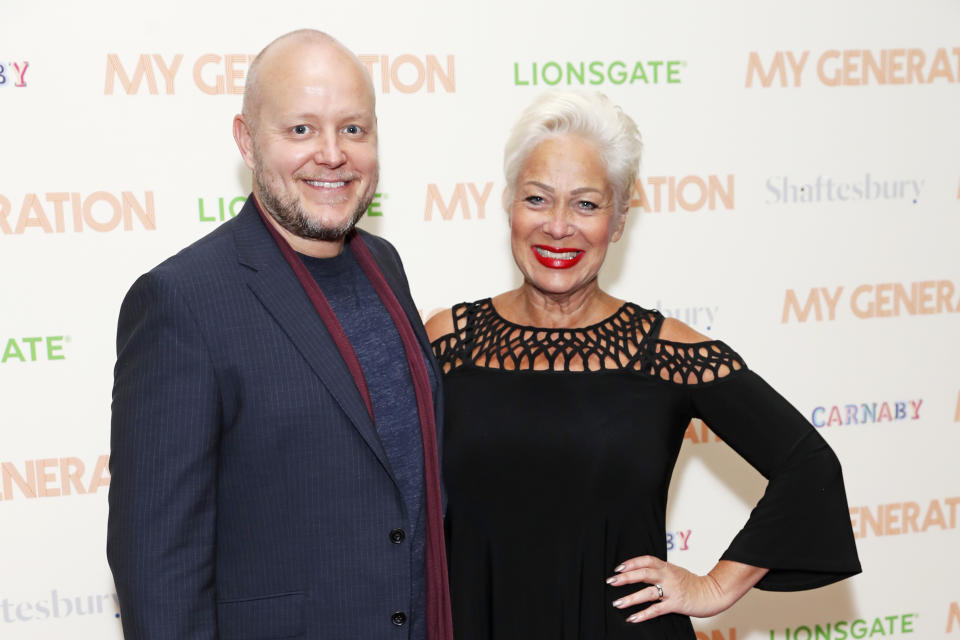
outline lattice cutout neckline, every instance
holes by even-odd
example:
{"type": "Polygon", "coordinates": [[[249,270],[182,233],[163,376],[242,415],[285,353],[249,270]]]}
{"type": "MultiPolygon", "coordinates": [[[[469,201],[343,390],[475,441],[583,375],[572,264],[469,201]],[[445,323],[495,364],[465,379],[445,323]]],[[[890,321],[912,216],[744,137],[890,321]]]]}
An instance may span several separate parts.
{"type": "Polygon", "coordinates": [[[688,344],[659,339],[658,335],[664,319],[661,313],[626,302],[613,314],[600,322],[581,328],[541,328],[516,324],[502,317],[488,298],[477,302],[457,304],[452,310],[454,331],[437,339],[432,346],[444,373],[463,368],[495,369],[504,371],[587,372],[626,370],[681,384],[699,384],[711,382],[747,368],[742,359],[722,341],[711,341],[688,344]]]}

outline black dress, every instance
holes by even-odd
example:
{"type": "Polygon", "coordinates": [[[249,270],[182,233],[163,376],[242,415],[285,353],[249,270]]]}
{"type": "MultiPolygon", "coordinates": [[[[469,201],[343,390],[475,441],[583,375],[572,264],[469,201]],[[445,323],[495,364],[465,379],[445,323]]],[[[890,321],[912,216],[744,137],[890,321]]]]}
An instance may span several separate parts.
{"type": "Polygon", "coordinates": [[[804,417],[754,373],[721,341],[682,345],[657,338],[664,316],[628,303],[603,322],[583,328],[566,330],[529,328],[505,321],[488,300],[453,307],[454,331],[432,343],[444,372],[445,407],[443,469],[448,498],[446,523],[455,637],[459,640],[592,640],[622,638],[695,639],[689,618],[674,614],[633,625],[624,619],[639,608],[616,610],[610,602],[645,585],[610,587],[604,581],[621,561],[647,553],[666,560],[665,515],[669,482],[688,422],[697,416],[769,480],[766,492],[722,558],[772,569],[757,585],[761,589],[790,591],[823,586],[860,572],[839,463],[830,448],[804,417]]]}

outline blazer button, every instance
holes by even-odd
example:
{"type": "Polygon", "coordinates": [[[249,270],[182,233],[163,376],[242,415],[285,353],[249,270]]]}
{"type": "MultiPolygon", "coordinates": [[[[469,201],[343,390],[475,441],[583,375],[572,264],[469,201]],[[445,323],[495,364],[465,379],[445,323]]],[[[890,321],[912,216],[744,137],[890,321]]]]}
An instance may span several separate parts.
{"type": "Polygon", "coordinates": [[[405,530],[398,528],[390,531],[389,536],[391,542],[395,544],[400,544],[405,538],[405,530]]]}
{"type": "Polygon", "coordinates": [[[394,625],[398,626],[402,626],[407,622],[407,617],[405,613],[401,611],[396,611],[391,616],[391,621],[394,625]]]}

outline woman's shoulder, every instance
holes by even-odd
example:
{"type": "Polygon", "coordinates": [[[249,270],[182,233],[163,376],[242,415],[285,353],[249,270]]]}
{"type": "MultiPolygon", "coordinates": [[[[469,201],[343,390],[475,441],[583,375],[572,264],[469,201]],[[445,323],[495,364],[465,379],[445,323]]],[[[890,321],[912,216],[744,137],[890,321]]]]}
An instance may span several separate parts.
{"type": "Polygon", "coordinates": [[[663,317],[657,332],[649,338],[645,368],[652,375],[667,381],[683,384],[700,384],[725,378],[736,372],[748,370],[746,364],[740,356],[724,342],[709,337],[695,330],[683,322],[672,317],[663,317]]]}
{"type": "Polygon", "coordinates": [[[468,316],[477,315],[478,310],[491,307],[491,298],[486,298],[471,302],[462,302],[441,310],[430,316],[425,323],[425,328],[430,342],[434,343],[442,338],[455,335],[466,326],[468,316]]]}
{"type": "Polygon", "coordinates": [[[426,333],[431,343],[435,342],[444,336],[454,333],[453,308],[445,308],[436,313],[426,320],[425,327],[426,333]]]}
{"type": "Polygon", "coordinates": [[[683,344],[692,344],[697,343],[710,342],[712,339],[695,330],[685,323],[675,318],[669,317],[664,317],[661,322],[658,338],[665,341],[683,344]]]}

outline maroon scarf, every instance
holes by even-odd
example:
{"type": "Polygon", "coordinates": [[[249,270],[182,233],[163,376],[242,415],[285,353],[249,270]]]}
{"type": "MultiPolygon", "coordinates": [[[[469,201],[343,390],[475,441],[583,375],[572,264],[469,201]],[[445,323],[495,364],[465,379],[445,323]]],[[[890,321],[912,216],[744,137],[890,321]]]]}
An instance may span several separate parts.
{"type": "MultiPolygon", "coordinates": [[[[424,461],[426,509],[426,614],[428,640],[452,640],[453,636],[444,541],[437,441],[433,400],[426,364],[413,330],[400,304],[359,234],[354,233],[348,245],[394,322],[403,344],[413,383],[420,422],[424,461]]],[[[265,225],[297,277],[348,367],[373,421],[374,415],[368,387],[358,359],[342,327],[320,288],[302,261],[289,244],[274,227],[254,197],[257,210],[265,225]]]]}

